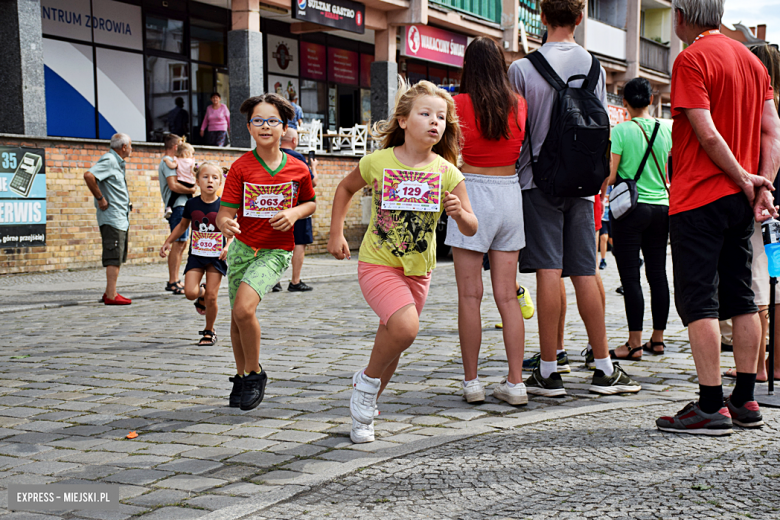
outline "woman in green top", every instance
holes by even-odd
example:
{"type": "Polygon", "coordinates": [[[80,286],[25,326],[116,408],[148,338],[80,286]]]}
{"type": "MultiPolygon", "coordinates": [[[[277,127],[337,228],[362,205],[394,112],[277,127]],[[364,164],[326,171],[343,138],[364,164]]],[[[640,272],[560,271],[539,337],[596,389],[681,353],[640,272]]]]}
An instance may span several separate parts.
{"type": "Polygon", "coordinates": [[[669,202],[665,171],[668,155],[672,147],[671,124],[665,121],[659,122],[650,115],[649,106],[653,103],[652,86],[645,78],[635,78],[624,85],[623,102],[632,119],[618,125],[612,131],[612,159],[610,184],[619,184],[622,179],[635,179],[646,152],[656,124],[660,124],[652,149],[637,183],[638,203],[636,208],[620,220],[612,220],[613,250],[622,283],[629,331],[629,338],[625,345],[610,351],[612,359],[641,359],[643,351],[656,355],[664,353],[663,335],[667,322],[670,304],[670,295],[666,273],[666,263],[669,226],[668,206],[669,202]],[[644,257],[646,274],[651,292],[651,307],[653,322],[653,333],[650,341],[642,345],[642,333],[644,302],[640,281],[640,248],[644,257]]]}

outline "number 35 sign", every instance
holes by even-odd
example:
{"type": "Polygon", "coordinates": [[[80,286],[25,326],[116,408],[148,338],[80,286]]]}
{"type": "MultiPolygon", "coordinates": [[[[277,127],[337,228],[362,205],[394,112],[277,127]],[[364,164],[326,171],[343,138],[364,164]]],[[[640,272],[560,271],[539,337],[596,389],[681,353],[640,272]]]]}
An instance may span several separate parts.
{"type": "Polygon", "coordinates": [[[415,211],[436,212],[440,211],[441,191],[441,174],[437,172],[427,172],[385,169],[383,178],[382,197],[382,209],[389,210],[408,210],[415,211]]]}

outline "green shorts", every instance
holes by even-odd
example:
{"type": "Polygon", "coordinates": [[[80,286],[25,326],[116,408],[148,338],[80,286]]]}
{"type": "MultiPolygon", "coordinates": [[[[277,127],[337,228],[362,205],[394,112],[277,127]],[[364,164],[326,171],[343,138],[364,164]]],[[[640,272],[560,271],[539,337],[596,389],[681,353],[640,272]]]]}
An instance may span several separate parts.
{"type": "Polygon", "coordinates": [[[289,266],[293,253],[279,249],[261,249],[256,251],[239,240],[234,240],[229,247],[226,261],[228,266],[229,297],[231,308],[233,307],[236,295],[241,283],[245,283],[254,289],[261,299],[267,294],[280,279],[289,266]]]}

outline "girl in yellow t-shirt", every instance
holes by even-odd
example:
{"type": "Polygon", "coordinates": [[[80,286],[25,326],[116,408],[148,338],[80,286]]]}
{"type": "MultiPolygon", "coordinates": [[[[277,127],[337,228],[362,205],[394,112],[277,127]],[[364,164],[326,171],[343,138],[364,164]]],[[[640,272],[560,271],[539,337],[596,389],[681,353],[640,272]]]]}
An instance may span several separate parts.
{"type": "Polygon", "coordinates": [[[350,258],[350,250],[343,233],[343,224],[352,196],[368,184],[373,190],[371,220],[359,252],[358,278],[365,300],[381,319],[368,366],[354,373],[350,411],[352,418],[351,440],[356,443],[374,441],[373,423],[377,398],[392,377],[401,355],[415,340],[419,327],[419,317],[426,299],[436,256],[436,224],[443,210],[454,220],[462,234],[469,236],[476,234],[478,223],[469,203],[463,175],[453,164],[457,159],[460,133],[452,97],[428,81],[422,81],[411,87],[400,85],[393,114],[389,120],[378,123],[373,131],[381,137],[382,149],[364,157],[356,168],[339,184],[334,197],[328,251],[337,259],[350,258]]]}

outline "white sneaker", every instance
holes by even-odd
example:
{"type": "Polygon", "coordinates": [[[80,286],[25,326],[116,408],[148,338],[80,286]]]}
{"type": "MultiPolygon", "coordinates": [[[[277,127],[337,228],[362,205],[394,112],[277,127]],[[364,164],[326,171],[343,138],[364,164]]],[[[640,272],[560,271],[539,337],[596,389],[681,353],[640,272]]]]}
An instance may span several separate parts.
{"type": "Polygon", "coordinates": [[[504,378],[495,388],[492,395],[498,399],[506,402],[512,405],[526,405],[528,401],[525,383],[519,383],[512,387],[508,386],[507,378],[504,378]]]}
{"type": "Polygon", "coordinates": [[[351,442],[358,444],[372,442],[375,440],[374,427],[373,422],[369,424],[364,424],[353,418],[352,421],[352,426],[350,436],[351,442]]]}
{"type": "Polygon", "coordinates": [[[350,403],[350,410],[352,418],[364,424],[368,425],[372,423],[376,408],[376,402],[381,383],[380,379],[367,377],[361,369],[353,374],[353,392],[350,403]]]}
{"type": "Polygon", "coordinates": [[[463,385],[463,397],[468,403],[481,402],[485,401],[485,392],[484,387],[479,380],[474,380],[467,383],[464,380],[463,385]]]}

